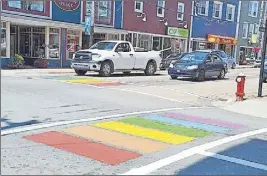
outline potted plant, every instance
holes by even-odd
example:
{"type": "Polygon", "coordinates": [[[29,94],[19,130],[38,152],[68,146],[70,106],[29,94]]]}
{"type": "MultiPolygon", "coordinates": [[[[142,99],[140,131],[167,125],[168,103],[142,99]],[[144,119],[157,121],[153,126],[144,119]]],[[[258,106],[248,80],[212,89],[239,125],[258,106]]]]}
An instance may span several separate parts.
{"type": "Polygon", "coordinates": [[[15,53],[15,57],[9,60],[8,67],[8,68],[13,69],[25,68],[24,67],[24,59],[22,55],[16,54],[15,53]]]}
{"type": "Polygon", "coordinates": [[[48,66],[48,60],[44,59],[43,57],[44,49],[38,49],[37,53],[39,56],[39,58],[38,59],[34,61],[34,67],[39,68],[47,68],[48,66]]]}

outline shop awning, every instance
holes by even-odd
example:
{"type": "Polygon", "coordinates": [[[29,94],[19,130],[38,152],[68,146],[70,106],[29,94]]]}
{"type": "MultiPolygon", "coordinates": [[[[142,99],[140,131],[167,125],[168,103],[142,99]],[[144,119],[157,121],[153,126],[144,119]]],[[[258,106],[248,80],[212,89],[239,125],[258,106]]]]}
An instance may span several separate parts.
{"type": "Polygon", "coordinates": [[[237,44],[237,40],[235,38],[224,36],[209,34],[207,38],[208,42],[213,43],[219,44],[223,44],[236,45],[237,44]]]}

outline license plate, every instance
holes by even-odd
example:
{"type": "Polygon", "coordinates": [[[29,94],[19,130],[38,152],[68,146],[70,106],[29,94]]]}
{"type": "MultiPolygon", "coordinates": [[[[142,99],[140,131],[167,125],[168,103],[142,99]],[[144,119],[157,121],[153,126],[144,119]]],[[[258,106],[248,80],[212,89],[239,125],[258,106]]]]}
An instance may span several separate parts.
{"type": "Polygon", "coordinates": [[[180,70],[177,70],[178,73],[180,73],[180,70]]]}

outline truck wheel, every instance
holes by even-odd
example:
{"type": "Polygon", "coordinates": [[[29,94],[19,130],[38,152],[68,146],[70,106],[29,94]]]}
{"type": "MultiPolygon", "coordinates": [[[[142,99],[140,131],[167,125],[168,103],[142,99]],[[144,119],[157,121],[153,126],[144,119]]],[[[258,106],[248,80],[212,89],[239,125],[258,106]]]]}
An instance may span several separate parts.
{"type": "Polygon", "coordinates": [[[99,71],[100,76],[107,77],[111,75],[112,69],[112,64],[110,62],[106,61],[101,64],[100,73],[99,71]]]}
{"type": "Polygon", "coordinates": [[[145,71],[144,71],[146,76],[150,76],[154,74],[156,71],[156,64],[155,63],[151,61],[151,62],[148,63],[146,67],[145,71]]]}
{"type": "Polygon", "coordinates": [[[77,75],[81,76],[85,75],[87,71],[79,70],[75,70],[75,71],[77,75]]]}
{"type": "Polygon", "coordinates": [[[130,75],[131,72],[123,72],[124,75],[130,75]]]}

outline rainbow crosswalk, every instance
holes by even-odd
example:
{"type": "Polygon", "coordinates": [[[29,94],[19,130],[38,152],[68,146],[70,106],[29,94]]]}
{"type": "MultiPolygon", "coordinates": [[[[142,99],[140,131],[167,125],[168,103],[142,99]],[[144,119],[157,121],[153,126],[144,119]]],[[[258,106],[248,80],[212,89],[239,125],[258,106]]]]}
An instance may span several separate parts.
{"type": "Polygon", "coordinates": [[[68,83],[85,84],[95,86],[118,86],[123,84],[119,82],[108,81],[104,79],[97,78],[93,78],[89,77],[88,78],[84,77],[80,78],[76,77],[66,77],[57,76],[53,77],[44,77],[44,79],[48,79],[55,80],[68,83]]]}
{"type": "Polygon", "coordinates": [[[164,114],[150,114],[139,116],[129,116],[119,120],[99,122],[88,125],[77,126],[69,128],[65,128],[58,131],[54,131],[26,136],[24,138],[60,149],[96,160],[111,165],[116,165],[139,157],[145,154],[164,150],[173,145],[180,145],[201,138],[219,133],[227,133],[239,128],[243,128],[244,126],[227,122],[225,121],[209,119],[201,117],[193,116],[177,113],[166,113],[164,114]]]}

